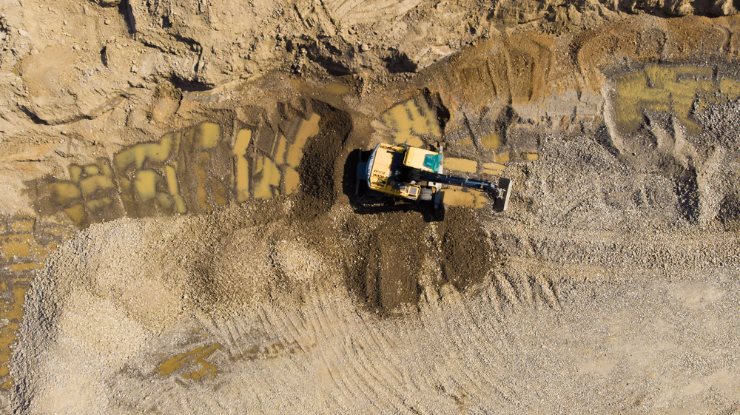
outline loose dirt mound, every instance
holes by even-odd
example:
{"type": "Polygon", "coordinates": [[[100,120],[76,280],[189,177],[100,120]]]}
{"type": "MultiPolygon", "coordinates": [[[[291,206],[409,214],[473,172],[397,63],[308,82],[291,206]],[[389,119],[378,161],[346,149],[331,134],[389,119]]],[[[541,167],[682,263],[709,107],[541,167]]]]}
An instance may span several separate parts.
{"type": "Polygon", "coordinates": [[[367,270],[365,276],[366,291],[368,298],[373,299],[375,304],[385,310],[392,311],[405,304],[416,304],[419,298],[420,290],[422,267],[430,251],[427,234],[427,226],[417,212],[405,212],[384,215],[380,226],[376,228],[368,250],[370,254],[367,260],[367,270]]]}
{"type": "Polygon", "coordinates": [[[489,238],[479,224],[473,211],[466,209],[452,209],[445,214],[442,248],[443,252],[443,259],[441,263],[444,278],[459,290],[463,290],[471,285],[478,284],[485,280],[492,268],[493,261],[489,238]]]}
{"type": "Polygon", "coordinates": [[[312,106],[321,117],[319,128],[319,134],[310,141],[304,150],[304,155],[298,170],[301,184],[301,193],[296,205],[298,215],[303,221],[326,211],[333,205],[341,187],[337,182],[337,176],[335,170],[339,164],[340,155],[343,154],[344,146],[352,128],[352,122],[348,114],[319,101],[313,101],[312,106]]]}

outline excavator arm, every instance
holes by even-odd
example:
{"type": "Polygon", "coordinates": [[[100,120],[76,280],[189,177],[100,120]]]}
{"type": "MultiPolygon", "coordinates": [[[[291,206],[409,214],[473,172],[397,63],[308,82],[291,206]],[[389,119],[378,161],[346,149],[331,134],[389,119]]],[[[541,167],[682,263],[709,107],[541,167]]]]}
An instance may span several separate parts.
{"type": "Polygon", "coordinates": [[[424,172],[419,176],[423,180],[438,183],[449,186],[454,186],[482,191],[488,194],[494,200],[494,208],[499,211],[505,210],[508,206],[512,185],[512,180],[505,178],[500,178],[498,184],[492,182],[487,180],[476,178],[469,178],[445,174],[424,172]]]}

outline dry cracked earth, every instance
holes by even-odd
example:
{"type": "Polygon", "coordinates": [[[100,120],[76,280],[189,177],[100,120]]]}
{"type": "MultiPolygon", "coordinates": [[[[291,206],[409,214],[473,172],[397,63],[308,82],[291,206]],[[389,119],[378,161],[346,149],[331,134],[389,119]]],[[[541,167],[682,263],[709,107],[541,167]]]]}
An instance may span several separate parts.
{"type": "Polygon", "coordinates": [[[200,1],[174,0],[6,0],[0,8],[0,412],[23,414],[461,413],[740,414],[740,153],[740,5],[733,1],[641,0],[528,1],[378,0],[200,1]],[[514,190],[509,210],[496,214],[483,194],[453,189],[445,191],[445,220],[431,223],[415,210],[369,211],[358,205],[353,193],[355,152],[383,142],[422,146],[445,142],[445,168],[460,175],[513,178],[514,190]]]}

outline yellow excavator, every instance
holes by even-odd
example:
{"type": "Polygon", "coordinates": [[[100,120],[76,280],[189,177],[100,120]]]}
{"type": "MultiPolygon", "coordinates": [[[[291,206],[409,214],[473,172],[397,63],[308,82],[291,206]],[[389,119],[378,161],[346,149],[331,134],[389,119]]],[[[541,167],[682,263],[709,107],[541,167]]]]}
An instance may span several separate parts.
{"type": "Polygon", "coordinates": [[[365,208],[379,202],[381,206],[405,205],[418,208],[431,220],[441,220],[444,216],[444,187],[459,187],[484,192],[493,200],[494,211],[502,211],[507,209],[511,193],[512,181],[506,178],[498,178],[497,183],[480,178],[471,178],[445,174],[443,164],[443,146],[438,144],[436,151],[403,145],[396,145],[381,143],[369,152],[359,152],[360,159],[357,163],[355,195],[362,194],[360,206],[365,208]]]}

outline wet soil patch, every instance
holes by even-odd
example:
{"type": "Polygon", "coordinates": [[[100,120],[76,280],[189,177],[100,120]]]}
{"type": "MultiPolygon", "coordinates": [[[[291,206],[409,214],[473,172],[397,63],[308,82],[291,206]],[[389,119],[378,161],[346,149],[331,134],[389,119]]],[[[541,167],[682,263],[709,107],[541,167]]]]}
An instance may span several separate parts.
{"type": "Polygon", "coordinates": [[[377,294],[378,305],[385,311],[392,311],[404,304],[416,304],[420,295],[419,278],[422,265],[429,248],[425,246],[424,232],[426,225],[422,218],[416,212],[399,212],[385,215],[384,222],[378,229],[375,235],[373,246],[377,259],[373,265],[368,267],[368,287],[373,287],[377,294]]]}
{"type": "Polygon", "coordinates": [[[313,100],[312,105],[313,111],[320,115],[319,132],[313,139],[309,141],[304,150],[304,156],[299,166],[298,171],[301,185],[295,212],[300,219],[310,219],[328,210],[333,204],[337,196],[335,173],[335,166],[341,155],[347,138],[352,128],[352,124],[350,115],[325,103],[313,100]]]}
{"type": "Polygon", "coordinates": [[[450,119],[451,115],[449,109],[445,106],[439,93],[438,92],[432,93],[428,88],[424,88],[422,92],[424,97],[431,108],[436,112],[436,116],[440,130],[444,134],[446,126],[450,119]]]}
{"type": "Polygon", "coordinates": [[[692,167],[677,177],[675,190],[678,203],[677,207],[680,215],[686,220],[695,224],[698,220],[700,212],[700,198],[699,194],[696,170],[692,167]]]}
{"type": "Polygon", "coordinates": [[[356,250],[356,254],[347,270],[350,289],[357,294],[367,306],[385,313],[392,313],[400,311],[403,305],[413,305],[417,303],[421,292],[419,279],[422,267],[430,248],[426,234],[426,227],[429,226],[417,212],[391,212],[382,214],[382,223],[369,233],[362,233],[362,221],[353,224],[358,235],[356,250]]]}
{"type": "Polygon", "coordinates": [[[445,221],[440,227],[442,232],[442,252],[443,260],[441,266],[444,279],[457,289],[462,291],[475,284],[482,282],[492,266],[493,261],[492,249],[486,234],[478,222],[474,212],[469,209],[457,208],[447,210],[445,221]]]}
{"type": "Polygon", "coordinates": [[[740,229],[740,197],[736,194],[728,194],[721,201],[718,214],[719,221],[725,226],[727,230],[736,230],[740,229]]]}

